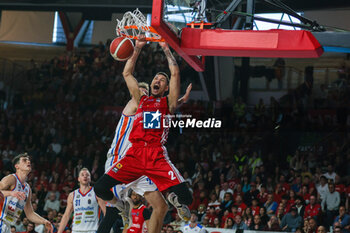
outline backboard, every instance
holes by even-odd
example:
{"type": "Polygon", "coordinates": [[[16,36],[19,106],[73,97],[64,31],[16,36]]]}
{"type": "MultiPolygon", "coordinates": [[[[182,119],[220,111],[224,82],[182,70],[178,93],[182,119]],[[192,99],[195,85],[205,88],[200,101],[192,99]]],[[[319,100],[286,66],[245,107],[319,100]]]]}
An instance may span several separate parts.
{"type": "MultiPolygon", "coordinates": [[[[263,31],[243,30],[229,30],[217,28],[212,29],[188,28],[186,24],[196,20],[197,14],[193,12],[193,7],[190,3],[190,0],[153,0],[151,25],[187,63],[197,71],[201,72],[204,71],[204,64],[199,56],[203,57],[208,56],[254,57],[272,57],[315,58],[321,56],[323,52],[322,47],[310,31],[300,30],[296,31],[292,30],[267,30],[263,31]]],[[[204,1],[191,1],[194,2],[206,2],[204,1]]]]}

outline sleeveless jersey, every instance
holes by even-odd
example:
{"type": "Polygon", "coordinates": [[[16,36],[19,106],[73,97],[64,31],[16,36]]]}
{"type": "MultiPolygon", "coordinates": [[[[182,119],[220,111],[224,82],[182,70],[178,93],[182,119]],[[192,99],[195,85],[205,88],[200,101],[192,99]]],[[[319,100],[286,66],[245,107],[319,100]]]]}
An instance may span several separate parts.
{"type": "Polygon", "coordinates": [[[167,100],[167,97],[157,98],[153,96],[143,96],[140,101],[135,117],[133,127],[130,136],[130,142],[134,143],[138,143],[143,142],[147,144],[157,144],[164,145],[167,140],[169,129],[168,127],[163,127],[164,123],[168,125],[167,121],[169,120],[169,112],[167,100]]]}
{"type": "Polygon", "coordinates": [[[74,212],[73,223],[72,231],[95,231],[98,229],[98,225],[100,212],[96,196],[93,188],[91,187],[89,191],[84,194],[80,192],[80,189],[74,190],[73,205],[74,212]]]}
{"type": "Polygon", "coordinates": [[[125,154],[128,149],[130,148],[131,144],[129,140],[129,136],[132,128],[134,119],[134,115],[127,116],[127,115],[122,114],[115,131],[115,135],[113,141],[109,150],[107,154],[107,159],[111,157],[112,157],[108,165],[110,166],[114,163],[121,159],[125,154]]]}
{"type": "Polygon", "coordinates": [[[29,185],[26,182],[22,184],[16,174],[12,174],[16,179],[16,183],[14,189],[10,191],[17,191],[24,192],[26,197],[25,200],[19,200],[15,197],[11,196],[7,196],[4,201],[2,206],[1,207],[1,211],[0,220],[4,221],[6,224],[11,225],[15,225],[15,224],[17,220],[20,216],[24,209],[27,200],[29,195],[30,189],[29,185]]]}
{"type": "Polygon", "coordinates": [[[131,210],[132,220],[132,224],[130,228],[128,229],[128,233],[146,233],[147,231],[147,229],[145,221],[143,214],[143,212],[146,207],[142,204],[139,208],[135,209],[134,208],[131,210]]]}

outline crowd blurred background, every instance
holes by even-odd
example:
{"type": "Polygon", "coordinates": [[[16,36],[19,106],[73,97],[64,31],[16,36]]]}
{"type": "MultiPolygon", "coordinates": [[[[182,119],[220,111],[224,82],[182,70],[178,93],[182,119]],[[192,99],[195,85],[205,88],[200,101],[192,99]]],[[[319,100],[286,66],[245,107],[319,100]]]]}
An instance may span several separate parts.
{"type": "MultiPolygon", "coordinates": [[[[349,70],[345,67],[339,71],[339,79],[333,88],[313,86],[312,67],[305,69],[305,83],[279,99],[272,98],[268,104],[261,100],[256,106],[248,106],[240,97],[219,102],[189,101],[177,111],[203,120],[213,116],[223,121],[222,129],[172,129],[167,145],[170,158],[183,175],[193,193],[194,200],[190,208],[204,227],[316,233],[321,225],[328,231],[350,233],[349,203],[350,195],[350,136],[347,110],[349,106],[349,70]]],[[[101,44],[83,55],[78,52],[66,53],[40,64],[33,61],[26,74],[32,84],[30,92],[15,93],[10,103],[1,102],[0,119],[0,168],[2,177],[12,173],[11,159],[19,153],[28,152],[32,157],[32,171],[28,180],[33,192],[31,201],[36,212],[46,217],[57,227],[64,211],[68,194],[77,187],[77,176],[80,169],[86,166],[91,171],[92,184],[104,173],[104,163],[123,107],[129,99],[129,94],[121,75],[124,63],[114,61],[109,54],[108,46],[101,44]]],[[[167,70],[167,62],[160,49],[147,46],[143,50],[137,63],[135,75],[139,81],[150,82],[156,71],[167,70]]],[[[164,232],[169,233],[180,230],[186,223],[180,221],[174,209],[170,208],[164,223],[164,232]]],[[[193,71],[177,56],[182,74],[182,94],[190,82],[193,71]]],[[[12,232],[23,232],[34,227],[24,216],[16,225],[12,232]]],[[[36,226],[36,232],[45,232],[42,226],[36,226]]],[[[117,223],[115,229],[120,230],[117,223]]]]}

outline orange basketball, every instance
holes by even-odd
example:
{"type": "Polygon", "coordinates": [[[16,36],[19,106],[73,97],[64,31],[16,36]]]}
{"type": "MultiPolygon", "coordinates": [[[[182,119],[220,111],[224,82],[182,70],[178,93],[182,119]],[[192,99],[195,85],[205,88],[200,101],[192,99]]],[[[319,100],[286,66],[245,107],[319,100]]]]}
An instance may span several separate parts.
{"type": "Polygon", "coordinates": [[[110,47],[110,53],[112,57],[116,60],[120,61],[124,61],[128,59],[132,56],[134,50],[134,46],[132,41],[129,38],[125,37],[117,37],[111,42],[110,47]]]}

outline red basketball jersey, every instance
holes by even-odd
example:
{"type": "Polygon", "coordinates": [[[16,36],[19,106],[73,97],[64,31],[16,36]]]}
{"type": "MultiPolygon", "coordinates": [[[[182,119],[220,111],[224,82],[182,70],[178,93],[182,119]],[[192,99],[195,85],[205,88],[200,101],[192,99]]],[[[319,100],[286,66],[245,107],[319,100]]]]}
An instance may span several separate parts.
{"type": "Polygon", "coordinates": [[[143,204],[138,208],[136,209],[133,208],[131,212],[132,218],[132,224],[130,228],[128,229],[128,233],[145,233],[147,232],[147,228],[145,223],[145,219],[143,213],[146,208],[143,204]]]}
{"type": "Polygon", "coordinates": [[[164,127],[163,122],[169,120],[169,114],[170,114],[167,101],[167,97],[163,97],[159,98],[152,96],[142,96],[135,117],[132,130],[130,134],[129,140],[134,144],[140,143],[151,144],[158,144],[162,145],[166,143],[168,135],[169,129],[168,127],[164,127]]]}

